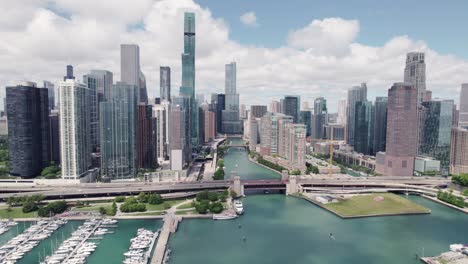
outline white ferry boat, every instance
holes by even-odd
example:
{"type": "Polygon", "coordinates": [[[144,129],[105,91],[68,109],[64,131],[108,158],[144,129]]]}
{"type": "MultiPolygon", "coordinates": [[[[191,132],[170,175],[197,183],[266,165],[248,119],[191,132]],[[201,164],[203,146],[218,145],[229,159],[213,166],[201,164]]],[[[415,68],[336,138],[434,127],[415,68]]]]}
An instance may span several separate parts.
{"type": "Polygon", "coordinates": [[[234,203],[234,208],[236,213],[240,215],[244,213],[243,205],[241,201],[239,200],[235,200],[234,203]]]}

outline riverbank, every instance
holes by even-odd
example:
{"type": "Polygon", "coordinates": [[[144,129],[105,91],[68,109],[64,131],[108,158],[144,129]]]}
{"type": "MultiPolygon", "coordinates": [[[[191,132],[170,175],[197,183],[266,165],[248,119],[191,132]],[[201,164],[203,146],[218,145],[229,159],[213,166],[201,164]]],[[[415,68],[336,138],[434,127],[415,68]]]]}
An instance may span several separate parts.
{"type": "Polygon", "coordinates": [[[254,159],[249,156],[251,155],[248,155],[248,160],[251,162],[255,163],[255,164],[267,169],[271,171],[280,175],[281,177],[281,172],[278,171],[265,165],[258,163],[259,162],[254,159]]]}
{"type": "Polygon", "coordinates": [[[453,209],[455,209],[466,214],[468,214],[468,208],[461,208],[456,206],[440,200],[434,197],[429,196],[425,195],[422,195],[422,197],[423,197],[434,202],[444,205],[453,209]]]}
{"type": "Polygon", "coordinates": [[[431,210],[428,209],[391,193],[379,193],[375,194],[358,195],[336,202],[332,202],[325,204],[323,204],[315,200],[314,197],[310,197],[305,194],[295,196],[302,198],[335,215],[343,219],[350,219],[372,217],[394,216],[405,215],[413,215],[430,214],[431,210]]]}

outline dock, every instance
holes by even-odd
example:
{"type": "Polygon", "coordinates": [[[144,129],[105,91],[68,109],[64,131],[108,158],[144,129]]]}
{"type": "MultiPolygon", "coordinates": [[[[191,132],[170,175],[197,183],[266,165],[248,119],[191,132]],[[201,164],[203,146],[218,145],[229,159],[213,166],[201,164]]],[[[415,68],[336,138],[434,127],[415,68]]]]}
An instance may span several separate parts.
{"type": "Polygon", "coordinates": [[[182,218],[173,214],[168,214],[164,219],[164,223],[161,231],[152,257],[151,264],[163,264],[164,262],[165,255],[169,238],[171,234],[177,231],[178,225],[182,218]]]}
{"type": "Polygon", "coordinates": [[[102,220],[99,220],[99,221],[94,227],[91,232],[88,233],[85,237],[70,253],[63,261],[65,263],[76,254],[76,253],[83,245],[93,234],[94,236],[95,231],[101,226],[102,220]]]}

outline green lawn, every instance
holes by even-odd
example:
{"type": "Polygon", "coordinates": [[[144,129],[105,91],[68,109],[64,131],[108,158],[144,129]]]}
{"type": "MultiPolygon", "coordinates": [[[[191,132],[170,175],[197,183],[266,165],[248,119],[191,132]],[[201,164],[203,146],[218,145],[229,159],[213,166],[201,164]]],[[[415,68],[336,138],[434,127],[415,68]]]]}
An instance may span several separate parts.
{"type": "Polygon", "coordinates": [[[22,207],[13,207],[12,209],[11,207],[11,212],[8,212],[7,208],[0,209],[0,219],[19,218],[32,218],[37,216],[37,212],[23,213],[22,211],[22,207]]]}
{"type": "Polygon", "coordinates": [[[109,209],[111,208],[111,204],[98,204],[100,205],[95,205],[80,207],[79,208],[77,207],[73,208],[73,211],[87,212],[91,212],[91,211],[95,212],[99,212],[99,208],[102,207],[107,208],[105,209],[109,209]]]}
{"type": "Polygon", "coordinates": [[[195,210],[187,210],[185,211],[176,211],[175,214],[178,215],[182,215],[193,214],[197,214],[197,211],[195,210]]]}
{"type": "Polygon", "coordinates": [[[379,193],[375,194],[357,195],[335,203],[331,203],[323,205],[326,208],[331,210],[344,217],[363,216],[393,214],[422,213],[427,213],[431,211],[424,207],[392,193],[379,193]],[[384,201],[376,201],[373,199],[379,196],[384,197],[384,201]]]}
{"type": "Polygon", "coordinates": [[[163,215],[163,212],[140,212],[142,213],[129,214],[126,216],[150,216],[159,215],[163,215]]]}
{"type": "Polygon", "coordinates": [[[193,208],[191,201],[190,203],[183,204],[177,207],[178,211],[180,209],[186,209],[193,208]]]}
{"type": "Polygon", "coordinates": [[[166,203],[168,203],[171,207],[178,204],[186,200],[168,200],[166,201],[165,201],[161,204],[146,204],[147,211],[158,211],[165,210],[164,205],[166,203]]]}

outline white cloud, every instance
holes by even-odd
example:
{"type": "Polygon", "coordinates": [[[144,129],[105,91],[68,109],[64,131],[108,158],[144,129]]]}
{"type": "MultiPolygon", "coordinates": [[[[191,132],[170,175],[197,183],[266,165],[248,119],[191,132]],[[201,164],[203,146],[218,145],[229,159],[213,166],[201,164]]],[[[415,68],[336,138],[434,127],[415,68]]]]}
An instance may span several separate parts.
{"type": "Polygon", "coordinates": [[[245,13],[240,16],[240,20],[243,24],[247,26],[254,27],[258,26],[257,19],[255,12],[250,11],[245,13]]]}
{"type": "MultiPolygon", "coordinates": [[[[150,97],[159,94],[159,66],[166,65],[172,68],[172,94],[178,94],[181,76],[181,54],[183,47],[183,12],[188,11],[196,12],[196,90],[201,93],[224,92],[224,64],[236,59],[238,67],[238,90],[241,96],[241,103],[249,104],[256,103],[268,104],[271,99],[278,99],[285,94],[300,94],[303,100],[311,101],[318,96],[325,96],[333,110],[337,99],[345,97],[347,88],[364,81],[368,82],[370,100],[377,95],[385,95],[391,84],[402,80],[406,53],[410,51],[426,51],[428,89],[433,90],[434,96],[458,98],[460,83],[467,82],[468,62],[455,56],[439,54],[422,41],[416,41],[407,36],[396,36],[381,46],[369,46],[355,41],[359,32],[359,21],[331,18],[313,21],[302,29],[293,30],[286,38],[287,44],[277,48],[266,48],[238,43],[229,38],[229,28],[223,19],[214,18],[210,11],[189,0],[137,1],[120,1],[110,8],[108,0],[94,1],[93,10],[82,1],[58,0],[53,3],[61,12],[55,13],[47,9],[46,2],[26,1],[23,7],[11,6],[13,1],[0,1],[0,9],[12,11],[5,12],[0,21],[0,87],[26,80],[39,81],[46,80],[59,81],[64,74],[66,64],[75,65],[75,76],[79,78],[92,69],[107,69],[114,72],[115,80],[119,80],[120,63],[119,50],[120,43],[135,43],[140,45],[142,70],[146,75],[150,97]],[[6,22],[16,18],[18,14],[13,11],[18,8],[24,8],[28,13],[17,24],[6,22]],[[127,29],[135,23],[140,23],[142,27],[127,29]]],[[[5,89],[0,89],[3,96],[5,89]]]]}

